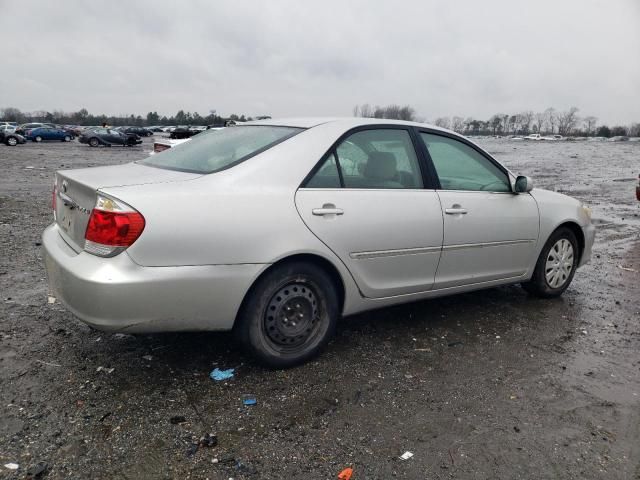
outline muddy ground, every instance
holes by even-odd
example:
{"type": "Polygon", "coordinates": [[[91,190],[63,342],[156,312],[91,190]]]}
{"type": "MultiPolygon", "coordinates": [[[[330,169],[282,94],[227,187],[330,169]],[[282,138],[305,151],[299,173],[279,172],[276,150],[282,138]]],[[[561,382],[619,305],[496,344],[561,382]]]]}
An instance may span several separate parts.
{"type": "Polygon", "coordinates": [[[52,221],[50,203],[53,172],[58,169],[122,163],[143,158],[151,147],[147,139],[142,147],[92,149],[84,145],[55,143],[0,148],[0,478],[27,478],[39,464],[45,469],[38,479],[89,478],[332,479],[346,466],[354,467],[353,480],[398,478],[417,479],[640,479],[640,209],[634,197],[635,178],[640,168],[640,143],[549,142],[530,143],[491,139],[478,141],[511,169],[534,178],[539,186],[566,192],[592,205],[598,231],[592,263],[577,272],[574,283],[560,300],[536,300],[514,286],[384,309],[345,319],[329,348],[316,361],[289,371],[268,371],[254,364],[223,334],[182,334],[135,336],[105,334],[83,325],[58,303],[49,304],[40,240],[41,231],[52,221]],[[212,382],[207,374],[215,367],[236,368],[236,378],[223,383],[212,382]],[[217,446],[198,445],[199,439],[208,432],[217,435],[217,446]],[[255,394],[257,406],[243,407],[243,394],[255,394]],[[406,461],[398,459],[406,450],[415,455],[406,461]],[[20,465],[18,471],[3,467],[10,462],[20,465]]]}

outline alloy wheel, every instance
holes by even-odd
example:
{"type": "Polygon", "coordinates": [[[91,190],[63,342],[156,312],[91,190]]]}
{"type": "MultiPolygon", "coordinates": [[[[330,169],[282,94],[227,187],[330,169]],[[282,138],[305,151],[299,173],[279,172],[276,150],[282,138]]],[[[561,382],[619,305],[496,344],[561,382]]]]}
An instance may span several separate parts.
{"type": "Polygon", "coordinates": [[[565,238],[561,238],[552,246],[548,253],[545,268],[545,277],[549,286],[555,289],[563,286],[570,277],[574,264],[574,250],[570,241],[565,238]]]}

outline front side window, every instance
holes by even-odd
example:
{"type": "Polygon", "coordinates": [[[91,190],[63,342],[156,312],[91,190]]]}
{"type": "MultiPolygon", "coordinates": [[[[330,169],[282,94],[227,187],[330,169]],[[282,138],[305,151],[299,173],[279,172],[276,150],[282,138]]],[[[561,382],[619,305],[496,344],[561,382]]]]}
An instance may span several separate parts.
{"type": "Polygon", "coordinates": [[[335,188],[336,178],[339,182],[338,165],[342,175],[343,188],[384,189],[407,189],[422,188],[423,184],[417,157],[408,131],[400,129],[381,129],[364,130],[354,133],[341,142],[327,158],[319,170],[308,182],[305,186],[311,188],[335,188]],[[330,184],[327,178],[327,174],[331,175],[332,179],[330,184]]]}
{"type": "Polygon", "coordinates": [[[204,174],[211,173],[228,168],[270,148],[304,130],[292,127],[255,125],[225,128],[221,130],[209,130],[194,137],[189,141],[173,147],[164,151],[160,154],[151,156],[139,163],[161,168],[204,174]]]}
{"type": "Polygon", "coordinates": [[[442,190],[449,190],[505,192],[510,192],[511,188],[507,174],[492,162],[474,149],[458,140],[443,136],[425,133],[420,133],[421,137],[425,144],[434,165],[442,190]]]}

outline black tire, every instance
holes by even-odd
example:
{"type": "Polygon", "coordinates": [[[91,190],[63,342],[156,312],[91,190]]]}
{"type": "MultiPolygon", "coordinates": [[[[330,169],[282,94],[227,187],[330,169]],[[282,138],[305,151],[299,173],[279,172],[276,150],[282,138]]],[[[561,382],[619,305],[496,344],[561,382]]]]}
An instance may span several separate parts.
{"type": "Polygon", "coordinates": [[[94,138],[89,139],[88,144],[92,147],[98,147],[100,143],[98,139],[96,137],[92,137],[94,138]]]}
{"type": "Polygon", "coordinates": [[[248,293],[234,326],[234,333],[237,340],[264,365],[273,368],[288,368],[305,362],[319,353],[333,336],[339,315],[338,296],[331,277],[321,268],[311,263],[299,262],[292,262],[277,266],[260,278],[248,293]]]}
{"type": "Polygon", "coordinates": [[[572,230],[566,227],[561,227],[554,231],[545,244],[537,261],[531,280],[520,285],[532,295],[544,298],[558,297],[567,289],[571,282],[575,273],[578,264],[580,253],[579,246],[575,235],[572,230]],[[568,241],[572,248],[571,257],[563,258],[567,263],[571,261],[571,269],[568,276],[560,270],[558,280],[561,283],[552,285],[548,279],[548,275],[553,275],[553,269],[561,270],[559,266],[562,260],[556,261],[556,267],[548,266],[547,263],[554,261],[554,257],[558,252],[555,248],[563,240],[568,241]]]}
{"type": "Polygon", "coordinates": [[[18,143],[18,141],[16,137],[10,136],[6,138],[5,143],[8,146],[16,146],[18,143]]]}

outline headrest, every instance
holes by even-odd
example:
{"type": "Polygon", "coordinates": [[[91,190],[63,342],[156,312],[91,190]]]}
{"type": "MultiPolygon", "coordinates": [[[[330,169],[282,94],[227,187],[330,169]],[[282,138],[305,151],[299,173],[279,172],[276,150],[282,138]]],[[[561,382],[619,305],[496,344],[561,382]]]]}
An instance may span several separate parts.
{"type": "Polygon", "coordinates": [[[373,152],[369,154],[367,163],[364,172],[364,176],[367,178],[382,180],[387,180],[394,179],[397,173],[396,168],[397,162],[394,154],[387,152],[373,152]]]}

